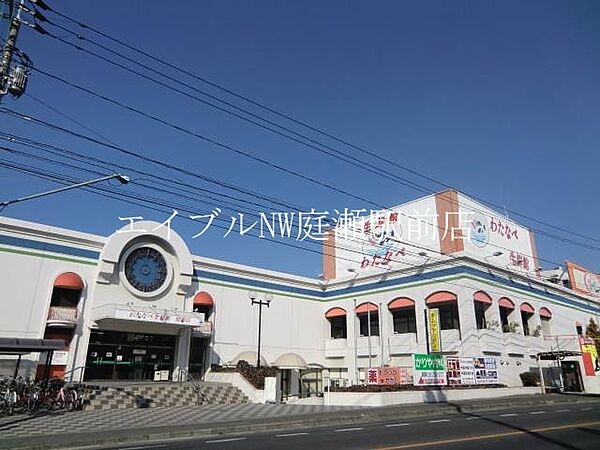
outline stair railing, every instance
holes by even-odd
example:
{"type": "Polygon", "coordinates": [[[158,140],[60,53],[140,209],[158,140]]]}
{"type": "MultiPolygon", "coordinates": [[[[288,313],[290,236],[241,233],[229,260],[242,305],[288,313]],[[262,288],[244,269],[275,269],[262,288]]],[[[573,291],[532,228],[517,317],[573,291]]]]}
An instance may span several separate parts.
{"type": "Polygon", "coordinates": [[[196,394],[197,398],[197,404],[200,405],[206,400],[201,388],[201,384],[199,382],[188,370],[184,369],[180,369],[178,373],[178,380],[181,386],[185,382],[192,382],[192,388],[196,394]]]}

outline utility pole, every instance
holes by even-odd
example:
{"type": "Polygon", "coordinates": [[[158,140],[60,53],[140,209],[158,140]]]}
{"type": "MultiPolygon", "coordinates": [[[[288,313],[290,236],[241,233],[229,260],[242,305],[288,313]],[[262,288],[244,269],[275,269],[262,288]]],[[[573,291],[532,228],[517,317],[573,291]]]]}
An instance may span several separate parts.
{"type": "Polygon", "coordinates": [[[261,361],[261,339],[262,317],[262,307],[265,306],[269,307],[272,299],[271,295],[267,295],[264,300],[256,299],[257,295],[255,292],[249,292],[249,296],[252,305],[259,305],[258,335],[257,354],[257,362],[256,367],[260,369],[261,361]]]}
{"type": "Polygon", "coordinates": [[[11,93],[14,97],[18,97],[24,93],[30,68],[29,66],[30,62],[28,58],[20,52],[18,54],[24,64],[11,65],[16,48],[16,44],[21,22],[20,16],[22,7],[24,6],[24,0],[20,0],[18,4],[13,0],[9,0],[7,8],[9,12],[7,19],[10,20],[7,36],[2,49],[2,56],[0,62],[0,103],[5,94],[11,93]]]}

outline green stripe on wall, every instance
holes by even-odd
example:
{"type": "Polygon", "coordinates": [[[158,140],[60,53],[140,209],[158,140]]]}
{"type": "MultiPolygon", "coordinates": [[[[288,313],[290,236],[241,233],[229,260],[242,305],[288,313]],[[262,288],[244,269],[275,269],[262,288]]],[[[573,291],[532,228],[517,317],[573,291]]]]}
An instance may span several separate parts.
{"type": "Polygon", "coordinates": [[[96,266],[98,261],[90,261],[71,258],[35,252],[28,251],[5,247],[0,247],[0,252],[3,252],[17,254],[36,257],[47,259],[50,259],[62,261],[82,264],[96,266]]]}

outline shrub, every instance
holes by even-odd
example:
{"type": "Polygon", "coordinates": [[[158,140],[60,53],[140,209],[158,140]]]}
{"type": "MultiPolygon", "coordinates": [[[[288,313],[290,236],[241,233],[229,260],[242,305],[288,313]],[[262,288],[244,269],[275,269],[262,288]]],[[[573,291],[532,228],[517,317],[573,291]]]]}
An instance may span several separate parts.
{"type": "Polygon", "coordinates": [[[523,384],[523,386],[538,386],[540,382],[540,378],[539,373],[535,372],[524,372],[519,375],[523,384]]]}
{"type": "Polygon", "coordinates": [[[264,389],[264,381],[265,377],[275,377],[277,374],[277,369],[272,367],[266,367],[262,366],[258,369],[254,366],[250,365],[247,361],[240,360],[236,367],[236,371],[246,378],[255,388],[260,389],[264,389]]]}

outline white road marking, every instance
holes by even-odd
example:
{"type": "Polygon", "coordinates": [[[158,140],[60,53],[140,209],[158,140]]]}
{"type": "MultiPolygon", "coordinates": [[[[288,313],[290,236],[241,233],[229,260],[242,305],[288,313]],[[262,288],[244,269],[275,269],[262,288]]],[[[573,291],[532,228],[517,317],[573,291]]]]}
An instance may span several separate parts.
{"type": "Polygon", "coordinates": [[[158,445],[146,446],[128,447],[120,448],[120,450],[131,450],[146,449],[153,448],[166,447],[166,444],[160,444],[158,445]]]}
{"type": "Polygon", "coordinates": [[[545,413],[545,411],[534,411],[529,413],[532,415],[546,414],[545,413]]]}
{"type": "Polygon", "coordinates": [[[300,433],[296,433],[282,434],[276,435],[276,437],[289,437],[305,435],[310,434],[306,432],[298,432],[300,433]]]}
{"type": "Polygon", "coordinates": [[[555,411],[555,412],[559,413],[572,411],[569,409],[563,409],[555,411]]]}
{"type": "Polygon", "coordinates": [[[584,411],[588,411],[594,409],[591,407],[585,407],[587,408],[582,408],[579,410],[584,411]]]}
{"type": "Polygon", "coordinates": [[[361,427],[355,427],[357,428],[353,428],[339,429],[333,431],[335,432],[344,432],[357,431],[365,429],[361,427]]]}
{"type": "Polygon", "coordinates": [[[483,418],[481,417],[470,417],[466,418],[466,420],[478,420],[483,418]]]}
{"type": "Polygon", "coordinates": [[[208,444],[211,443],[217,443],[230,442],[244,440],[248,438],[244,437],[240,437],[238,438],[230,438],[226,439],[212,440],[206,441],[204,442],[208,444]]]}
{"type": "Polygon", "coordinates": [[[433,420],[427,421],[430,423],[435,423],[448,422],[452,421],[449,419],[441,419],[437,420],[433,420]]]}
{"type": "Polygon", "coordinates": [[[508,414],[503,414],[498,417],[511,417],[519,415],[515,413],[506,413],[508,414]]]}
{"type": "Polygon", "coordinates": [[[401,427],[410,425],[410,423],[397,423],[395,424],[390,424],[384,425],[387,427],[401,427]]]}

